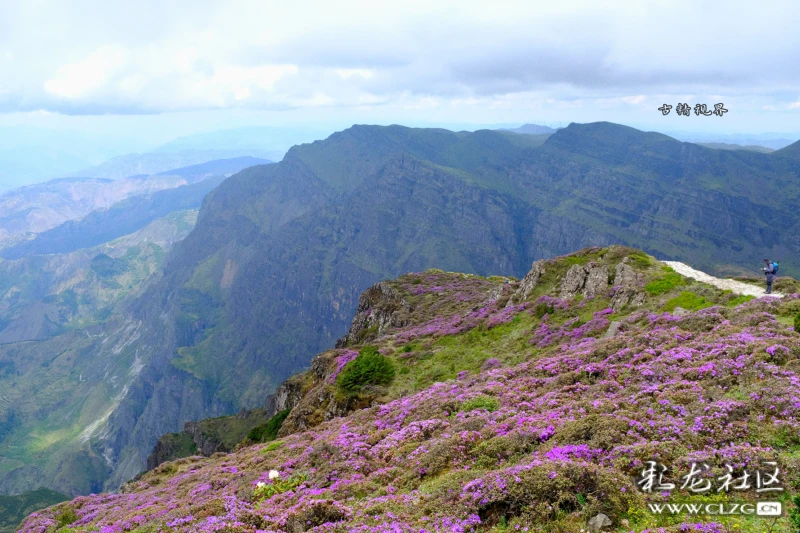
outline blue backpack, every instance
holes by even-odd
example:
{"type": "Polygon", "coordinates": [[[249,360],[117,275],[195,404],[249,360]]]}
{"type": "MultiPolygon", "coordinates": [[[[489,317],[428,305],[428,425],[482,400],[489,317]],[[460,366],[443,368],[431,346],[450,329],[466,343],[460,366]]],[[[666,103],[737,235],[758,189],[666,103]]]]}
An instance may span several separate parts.
{"type": "Polygon", "coordinates": [[[776,274],[777,274],[779,268],[779,264],[777,261],[773,261],[772,263],[773,273],[776,274]]]}

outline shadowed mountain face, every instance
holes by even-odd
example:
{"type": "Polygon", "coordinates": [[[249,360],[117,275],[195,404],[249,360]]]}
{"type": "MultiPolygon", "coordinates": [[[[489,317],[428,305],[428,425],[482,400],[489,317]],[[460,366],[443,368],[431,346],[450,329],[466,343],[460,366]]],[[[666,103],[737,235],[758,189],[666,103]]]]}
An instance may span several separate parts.
{"type": "MultiPolygon", "coordinates": [[[[345,332],[362,290],[379,280],[432,267],[472,273],[523,276],[532,261],[588,246],[621,243],[639,247],[660,258],[681,260],[712,273],[738,272],[757,267],[765,254],[780,259],[787,273],[796,272],[800,254],[798,200],[798,161],[790,147],[772,154],[714,150],[606,122],[562,128],[543,142],[539,137],[487,130],[473,133],[388,127],[356,126],[321,141],[293,147],[279,164],[249,168],[226,180],[205,198],[194,232],[172,249],[161,280],[92,333],[52,340],[70,348],[54,358],[45,346],[17,346],[0,348],[0,361],[14,361],[21,376],[49,364],[40,384],[59,375],[84,373],[81,379],[52,392],[53,412],[42,406],[38,433],[51,436],[38,446],[39,462],[32,461],[33,452],[19,453],[12,467],[0,472],[0,489],[8,491],[34,489],[33,479],[52,479],[51,487],[73,494],[101,487],[112,488],[139,472],[159,435],[179,430],[186,420],[228,413],[259,404],[279,383],[345,332]],[[56,402],[67,391],[81,402],[56,402]],[[63,429],[69,412],[69,431],[63,429]]],[[[14,390],[7,405],[20,401],[26,391],[14,390]]]]}

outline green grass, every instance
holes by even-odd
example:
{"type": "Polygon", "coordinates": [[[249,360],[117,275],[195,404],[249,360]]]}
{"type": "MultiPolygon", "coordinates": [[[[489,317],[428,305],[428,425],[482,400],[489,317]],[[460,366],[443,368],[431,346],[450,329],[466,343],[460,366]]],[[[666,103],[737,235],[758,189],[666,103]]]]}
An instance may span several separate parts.
{"type": "Polygon", "coordinates": [[[748,295],[738,295],[727,302],[727,305],[733,307],[749,301],[755,298],[754,296],[748,295]]]}
{"type": "Polygon", "coordinates": [[[412,391],[421,390],[436,382],[456,378],[460,371],[478,372],[485,361],[490,358],[497,358],[504,364],[515,364],[524,360],[531,351],[531,347],[529,343],[530,331],[540,321],[526,312],[520,312],[511,322],[488,329],[484,327],[478,327],[459,335],[445,336],[423,344],[417,340],[414,350],[418,355],[398,363],[401,368],[391,388],[390,395],[400,394],[400,391],[412,391]]]}
{"type": "Polygon", "coordinates": [[[663,275],[646,284],[644,288],[647,293],[654,296],[664,294],[685,283],[683,277],[666,265],[663,269],[667,272],[663,275]]]}
{"type": "Polygon", "coordinates": [[[665,304],[662,309],[666,311],[672,312],[678,307],[691,311],[695,311],[701,309],[713,306],[713,302],[709,301],[705,298],[692,292],[681,292],[680,295],[669,300],[665,304]]]}

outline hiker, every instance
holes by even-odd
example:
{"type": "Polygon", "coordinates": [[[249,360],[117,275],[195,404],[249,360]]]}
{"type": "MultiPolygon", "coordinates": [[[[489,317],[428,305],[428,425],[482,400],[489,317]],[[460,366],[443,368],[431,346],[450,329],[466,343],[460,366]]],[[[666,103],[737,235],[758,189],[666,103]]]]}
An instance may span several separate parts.
{"type": "Polygon", "coordinates": [[[767,271],[765,271],[766,283],[766,294],[771,294],[772,292],[772,286],[775,276],[774,272],[771,270],[767,271]]]}
{"type": "Polygon", "coordinates": [[[765,258],[764,260],[765,266],[765,267],[761,269],[765,272],[765,274],[768,272],[773,272],[774,274],[774,268],[773,264],[770,260],[765,258]]]}

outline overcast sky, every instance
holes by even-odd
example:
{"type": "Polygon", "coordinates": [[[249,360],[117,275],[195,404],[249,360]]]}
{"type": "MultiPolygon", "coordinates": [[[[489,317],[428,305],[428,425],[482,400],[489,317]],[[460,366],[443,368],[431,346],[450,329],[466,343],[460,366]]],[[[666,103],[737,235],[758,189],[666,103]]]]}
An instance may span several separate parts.
{"type": "Polygon", "coordinates": [[[241,125],[348,125],[354,123],[457,124],[538,122],[552,124],[606,120],[655,129],[730,133],[795,132],[800,118],[800,2],[675,1],[454,1],[220,1],[0,0],[0,125],[19,124],[104,130],[125,129],[133,135],[149,134],[161,141],[175,135],[241,125]],[[676,116],[674,106],[679,103],[725,103],[725,116],[676,116]],[[673,105],[670,115],[664,116],[656,109],[664,103],[673,105]]]}

